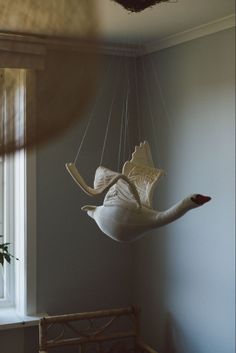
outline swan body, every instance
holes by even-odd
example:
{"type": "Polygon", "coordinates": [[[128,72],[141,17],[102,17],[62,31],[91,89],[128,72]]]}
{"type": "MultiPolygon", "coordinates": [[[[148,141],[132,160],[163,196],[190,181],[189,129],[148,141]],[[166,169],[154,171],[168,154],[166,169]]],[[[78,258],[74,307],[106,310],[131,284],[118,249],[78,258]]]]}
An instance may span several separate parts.
{"type": "Polygon", "coordinates": [[[152,208],[152,200],[154,190],[159,180],[164,174],[163,170],[154,168],[152,157],[148,143],[145,142],[136,147],[131,159],[125,163],[121,174],[112,171],[101,166],[96,171],[94,182],[94,188],[88,187],[78,172],[74,164],[67,164],[66,166],[73,178],[84,191],[90,195],[93,196],[106,192],[103,205],[99,206],[88,205],[81,208],[86,211],[89,216],[94,219],[101,231],[113,239],[120,242],[127,242],[135,240],[141,237],[145,232],[162,226],[172,222],[181,217],[188,211],[202,205],[210,200],[210,197],[197,194],[190,195],[166,211],[157,211],[152,208]]]}
{"type": "Polygon", "coordinates": [[[198,198],[200,198],[205,201],[202,204],[209,201],[209,197],[197,194],[193,194],[178,203],[174,206],[167,210],[162,212],[153,210],[146,207],[139,208],[131,207],[127,207],[120,205],[110,207],[105,205],[99,206],[86,206],[82,207],[82,210],[86,211],[89,216],[95,220],[101,231],[113,239],[120,242],[128,242],[136,240],[145,234],[144,233],[152,229],[158,228],[174,221],[183,216],[187,212],[192,209],[199,207],[201,204],[196,202],[198,198]]]}

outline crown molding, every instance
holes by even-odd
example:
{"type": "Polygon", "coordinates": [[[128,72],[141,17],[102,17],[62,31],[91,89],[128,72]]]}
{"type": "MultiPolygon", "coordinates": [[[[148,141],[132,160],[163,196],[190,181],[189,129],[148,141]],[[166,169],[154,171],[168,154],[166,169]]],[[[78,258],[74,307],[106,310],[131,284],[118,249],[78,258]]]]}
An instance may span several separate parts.
{"type": "Polygon", "coordinates": [[[13,48],[20,51],[29,51],[35,54],[45,55],[47,50],[66,50],[81,52],[93,52],[98,54],[118,56],[134,57],[138,57],[156,52],[163,49],[167,48],[221,31],[234,27],[235,27],[235,13],[212,22],[183,31],[156,41],[143,44],[132,44],[108,43],[95,38],[94,40],[78,40],[62,38],[44,37],[26,34],[4,33],[0,33],[0,49],[8,51],[12,51],[13,48]]]}
{"type": "Polygon", "coordinates": [[[185,31],[181,32],[175,34],[150,43],[146,44],[142,51],[136,54],[139,56],[150,54],[158,51],[163,49],[178,45],[182,43],[186,42],[202,37],[215,33],[231,28],[235,27],[235,14],[231,14],[231,15],[221,18],[215,21],[210,22],[200,26],[195,27],[185,31]]]}
{"type": "Polygon", "coordinates": [[[182,43],[186,42],[202,37],[222,31],[231,28],[235,27],[235,13],[230,15],[208,23],[195,27],[189,29],[161,39],[156,41],[143,44],[135,45],[123,45],[119,43],[105,43],[107,42],[98,43],[95,51],[105,55],[126,56],[135,57],[139,57],[156,52],[163,49],[178,45],[182,43]]]}
{"type": "Polygon", "coordinates": [[[46,52],[45,46],[38,42],[34,40],[30,41],[28,37],[27,38],[16,35],[7,35],[3,33],[0,33],[0,67],[17,68],[23,68],[43,70],[44,68],[46,52]]]}
{"type": "Polygon", "coordinates": [[[138,53],[144,51],[144,45],[128,44],[122,44],[114,42],[107,42],[103,41],[98,38],[92,39],[81,39],[65,38],[46,36],[43,37],[38,35],[0,32],[0,50],[7,52],[12,52],[16,51],[24,53],[30,53],[38,55],[46,55],[47,50],[58,50],[80,52],[86,52],[106,55],[121,56],[136,57],[138,53]]]}

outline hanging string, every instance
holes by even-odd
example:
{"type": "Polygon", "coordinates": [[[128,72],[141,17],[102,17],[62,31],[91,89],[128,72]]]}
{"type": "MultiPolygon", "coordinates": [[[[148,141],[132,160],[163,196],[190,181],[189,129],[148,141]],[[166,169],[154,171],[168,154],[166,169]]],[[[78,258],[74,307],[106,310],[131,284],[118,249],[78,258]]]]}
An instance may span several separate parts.
{"type": "Polygon", "coordinates": [[[144,80],[144,84],[146,93],[146,96],[148,104],[149,114],[151,119],[153,134],[154,138],[154,142],[157,158],[157,164],[160,165],[159,160],[160,160],[158,156],[158,151],[159,149],[157,143],[157,139],[155,133],[156,129],[154,121],[153,112],[151,106],[150,97],[150,93],[148,89],[146,73],[145,75],[144,62],[144,61],[142,58],[142,67],[144,80]]]}
{"type": "Polygon", "coordinates": [[[127,87],[126,96],[125,113],[124,125],[123,130],[124,128],[124,132],[123,149],[123,163],[125,162],[126,150],[126,146],[127,130],[127,117],[128,101],[128,96],[129,94],[128,89],[127,87]]]}
{"type": "Polygon", "coordinates": [[[126,148],[127,140],[129,144],[128,137],[128,126],[129,118],[128,120],[129,108],[129,101],[130,87],[129,76],[127,68],[127,64],[126,62],[126,66],[127,82],[127,90],[126,99],[125,112],[124,129],[124,139],[123,156],[123,163],[125,162],[126,158],[126,148]]]}
{"type": "Polygon", "coordinates": [[[149,60],[151,64],[154,75],[155,82],[157,86],[162,105],[167,122],[170,128],[174,127],[171,121],[169,111],[168,111],[164,95],[163,90],[160,83],[161,82],[160,79],[159,75],[156,69],[155,68],[153,61],[152,55],[149,55],[149,60]]]}
{"type": "Polygon", "coordinates": [[[118,172],[120,170],[121,162],[122,143],[123,134],[124,130],[124,123],[125,113],[124,115],[125,109],[126,100],[127,94],[126,96],[126,91],[124,90],[122,106],[121,122],[120,131],[119,147],[118,156],[117,170],[118,172]]]}
{"type": "MultiPolygon", "coordinates": [[[[103,84],[100,88],[99,93],[97,94],[95,102],[92,110],[91,111],[84,133],[77,152],[76,156],[74,160],[74,164],[76,164],[76,162],[80,154],[81,150],[83,146],[84,141],[86,137],[90,126],[93,119],[95,115],[95,111],[97,107],[98,102],[102,96],[103,93],[105,89],[106,80],[104,80],[103,84]]],[[[107,77],[110,71],[111,67],[111,61],[107,69],[106,70],[106,77],[107,77]]]]}
{"type": "Polygon", "coordinates": [[[127,157],[126,153],[131,154],[130,138],[129,119],[129,113],[130,115],[129,108],[130,86],[129,67],[127,63],[128,58],[126,61],[126,66],[127,84],[126,105],[125,106],[125,124],[124,126],[125,130],[124,135],[124,139],[123,162],[125,162],[127,157]]]}
{"type": "Polygon", "coordinates": [[[118,71],[117,69],[117,72],[116,85],[114,86],[113,95],[111,103],[110,110],[107,122],[107,124],[106,128],[104,141],[102,149],[101,157],[100,161],[100,165],[102,165],[104,156],[105,149],[107,141],[108,133],[110,125],[111,118],[112,114],[113,108],[114,103],[117,90],[119,76],[120,70],[118,71]]]}
{"type": "Polygon", "coordinates": [[[140,110],[140,106],[138,88],[138,83],[137,66],[137,57],[133,60],[135,60],[135,84],[136,102],[137,119],[138,137],[140,143],[141,141],[141,123],[140,110]]]}

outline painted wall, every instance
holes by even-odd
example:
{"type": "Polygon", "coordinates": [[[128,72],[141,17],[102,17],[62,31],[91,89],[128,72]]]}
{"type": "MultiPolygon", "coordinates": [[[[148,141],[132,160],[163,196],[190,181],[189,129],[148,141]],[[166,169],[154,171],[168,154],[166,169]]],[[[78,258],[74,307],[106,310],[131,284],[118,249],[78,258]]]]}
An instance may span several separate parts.
{"type": "MultiPolygon", "coordinates": [[[[103,199],[92,199],[79,189],[65,169],[65,163],[74,160],[88,120],[94,107],[95,98],[84,114],[84,120],[72,126],[66,134],[37,150],[37,304],[38,312],[45,312],[52,314],[76,312],[127,306],[132,304],[130,285],[132,279],[133,253],[133,245],[116,243],[101,233],[94,222],[84,213],[80,210],[81,206],[88,204],[98,205],[103,199]]],[[[125,73],[129,68],[130,58],[109,57],[104,59],[101,69],[101,76],[96,90],[99,94],[95,114],[77,162],[78,169],[88,183],[92,186],[95,171],[100,161],[107,125],[109,131],[102,164],[116,171],[118,160],[119,134],[121,126],[122,109],[128,86],[125,73]],[[112,110],[111,122],[108,127],[107,122],[110,114],[112,110]]],[[[81,69],[78,64],[79,56],[75,53],[68,58],[63,73],[56,68],[59,52],[51,52],[47,62],[46,71],[38,74],[37,81],[37,115],[38,119],[49,119],[51,114],[60,113],[68,102],[60,99],[55,100],[55,95],[49,91],[47,96],[43,94],[44,89],[48,89],[47,83],[51,76],[57,74],[65,78],[60,84],[68,84],[76,88],[78,76],[76,71],[81,69]]],[[[0,332],[0,353],[36,353],[38,348],[38,328],[27,328],[0,332]]]]}
{"type": "MultiPolygon", "coordinates": [[[[39,150],[37,160],[37,176],[38,196],[37,200],[38,218],[37,222],[38,256],[38,311],[56,313],[92,310],[98,308],[108,308],[113,306],[126,305],[131,299],[129,288],[132,262],[130,252],[132,246],[124,244],[118,244],[103,235],[98,229],[96,225],[80,208],[87,204],[98,205],[101,200],[88,197],[73,181],[65,169],[64,164],[74,160],[81,140],[83,136],[87,121],[83,121],[77,125],[73,126],[65,135],[51,144],[39,150]]],[[[105,63],[97,89],[98,97],[95,113],[92,117],[92,121],[76,165],[88,184],[92,185],[95,171],[100,161],[107,125],[109,130],[103,161],[104,165],[112,169],[117,169],[117,151],[119,139],[116,128],[120,126],[119,122],[123,97],[121,74],[122,66],[119,58],[114,58],[105,63]],[[111,121],[109,127],[107,124],[110,114],[112,110],[111,121]],[[110,106],[113,99],[113,107],[110,106]]],[[[90,117],[93,112],[94,104],[92,102],[86,114],[90,117]]]]}
{"type": "Polygon", "coordinates": [[[135,297],[143,309],[143,328],[147,340],[162,352],[175,353],[234,353],[234,227],[235,163],[234,140],[235,134],[234,109],[234,30],[228,30],[164,50],[140,60],[140,85],[145,91],[145,82],[149,82],[148,96],[143,97],[142,108],[143,116],[149,120],[149,128],[143,129],[144,136],[150,139],[159,165],[167,171],[167,177],[157,186],[156,203],[159,209],[164,209],[191,193],[200,193],[212,196],[212,201],[201,208],[190,212],[183,218],[172,224],[154,232],[137,243],[136,264],[136,284],[135,297]],[[152,126],[151,116],[155,118],[152,126]]]}
{"type": "MultiPolygon", "coordinates": [[[[234,111],[233,32],[229,30],[175,47],[144,58],[143,64],[139,59],[137,77],[134,64],[131,73],[131,119],[137,118],[139,122],[136,127],[142,136],[150,141],[158,165],[166,169],[168,174],[158,187],[156,205],[160,208],[168,207],[189,193],[198,192],[212,195],[213,200],[203,208],[193,211],[177,222],[147,236],[134,245],[117,244],[101,234],[94,223],[79,210],[82,205],[95,202],[80,191],[64,169],[64,163],[73,159],[83,134],[84,122],[74,125],[66,135],[37,152],[37,200],[38,220],[37,269],[38,310],[53,313],[72,312],[127,305],[134,302],[142,305],[143,330],[147,340],[164,353],[233,353],[233,276],[234,160],[234,111]]],[[[113,110],[115,114],[109,133],[104,161],[109,168],[117,168],[117,152],[114,148],[120,128],[121,107],[127,92],[127,80],[123,81],[129,60],[122,65],[120,58],[113,58],[111,71],[106,71],[109,63],[103,65],[108,82],[97,109],[96,119],[108,117],[111,101],[115,97],[113,110]],[[117,91],[115,81],[119,78],[117,91]]],[[[78,160],[78,166],[85,179],[92,184],[92,177],[100,160],[107,120],[103,119],[97,125],[93,122],[78,160]]],[[[1,353],[33,353],[37,351],[37,328],[0,332],[1,353]]],[[[42,77],[38,88],[43,90],[44,84],[42,77]]],[[[129,144],[136,140],[136,129],[129,144]]],[[[51,65],[56,65],[56,56],[51,61],[51,65]]],[[[77,69],[76,65],[70,67],[70,72],[77,69]]],[[[65,103],[59,100],[60,107],[65,103]]]]}

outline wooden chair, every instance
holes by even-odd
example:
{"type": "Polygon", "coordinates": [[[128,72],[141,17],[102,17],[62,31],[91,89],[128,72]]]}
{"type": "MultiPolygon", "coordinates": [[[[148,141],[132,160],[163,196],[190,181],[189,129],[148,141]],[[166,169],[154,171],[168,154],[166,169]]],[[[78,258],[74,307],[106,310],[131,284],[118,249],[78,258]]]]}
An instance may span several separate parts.
{"type": "Polygon", "coordinates": [[[39,353],[47,353],[52,350],[54,353],[57,346],[59,352],[63,352],[59,347],[72,346],[77,346],[76,352],[85,353],[129,353],[158,353],[149,346],[141,339],[140,332],[140,310],[136,307],[126,307],[128,308],[115,309],[64,315],[52,316],[41,318],[39,326],[39,353]]]}

